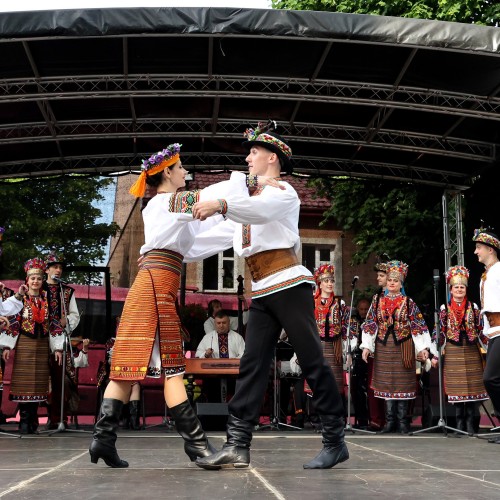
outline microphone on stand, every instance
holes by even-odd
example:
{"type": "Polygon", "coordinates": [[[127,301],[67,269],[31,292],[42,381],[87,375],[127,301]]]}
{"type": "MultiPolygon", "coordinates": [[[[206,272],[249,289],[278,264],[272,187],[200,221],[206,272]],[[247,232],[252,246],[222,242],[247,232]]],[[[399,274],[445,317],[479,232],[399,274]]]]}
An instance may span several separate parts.
{"type": "Polygon", "coordinates": [[[351,283],[351,287],[354,288],[356,286],[356,282],[359,280],[359,276],[355,275],[351,283]]]}
{"type": "Polygon", "coordinates": [[[439,269],[434,269],[433,272],[433,278],[436,283],[439,282],[440,278],[440,276],[439,269]]]}
{"type": "Polygon", "coordinates": [[[56,281],[57,283],[66,284],[67,284],[67,282],[58,277],[54,275],[50,276],[52,280],[56,281]]]}

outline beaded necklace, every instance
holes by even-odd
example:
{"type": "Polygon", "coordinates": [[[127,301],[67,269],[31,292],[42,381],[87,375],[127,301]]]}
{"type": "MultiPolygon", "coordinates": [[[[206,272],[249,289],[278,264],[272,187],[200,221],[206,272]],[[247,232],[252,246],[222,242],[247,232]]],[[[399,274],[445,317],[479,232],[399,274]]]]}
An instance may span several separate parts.
{"type": "Polygon", "coordinates": [[[28,305],[31,309],[32,317],[35,323],[42,324],[45,319],[45,301],[39,296],[34,296],[30,295],[28,298],[28,305]]]}

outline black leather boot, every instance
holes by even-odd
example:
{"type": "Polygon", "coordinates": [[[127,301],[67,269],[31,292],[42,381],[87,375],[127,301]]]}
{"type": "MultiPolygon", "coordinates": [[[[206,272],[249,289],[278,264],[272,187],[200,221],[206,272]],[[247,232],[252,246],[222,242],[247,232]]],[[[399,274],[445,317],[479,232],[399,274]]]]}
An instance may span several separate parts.
{"type": "Polygon", "coordinates": [[[465,431],[465,404],[463,403],[455,403],[455,407],[456,425],[456,429],[461,431],[465,431]]]}
{"type": "Polygon", "coordinates": [[[466,432],[471,436],[475,434],[474,420],[475,412],[475,406],[476,406],[475,402],[468,402],[464,404],[465,408],[465,420],[466,432]]]}
{"type": "Polygon", "coordinates": [[[250,455],[249,450],[252,437],[253,424],[249,422],[239,419],[233,415],[229,415],[227,426],[227,441],[223,446],[222,450],[208,457],[196,459],[196,465],[204,469],[215,470],[232,467],[237,468],[243,468],[248,467],[250,460],[250,455]]]}
{"type": "Polygon", "coordinates": [[[115,445],[117,437],[116,431],[118,427],[119,420],[124,402],[116,399],[106,398],[102,402],[100,412],[100,418],[94,426],[93,440],[89,448],[89,452],[91,457],[91,462],[96,464],[100,458],[109,466],[115,468],[124,468],[129,466],[128,462],[120,459],[117,452],[115,445]]]}
{"type": "Polygon", "coordinates": [[[182,403],[174,407],[170,408],[170,412],[174,420],[177,431],[184,438],[184,449],[191,461],[195,461],[199,457],[207,457],[216,452],[216,449],[210,444],[198,418],[188,399],[182,403]]]}
{"type": "Polygon", "coordinates": [[[129,423],[129,428],[132,430],[141,430],[140,419],[140,400],[133,400],[129,402],[129,416],[130,414],[129,423]]]}
{"type": "Polygon", "coordinates": [[[30,422],[29,403],[20,403],[19,406],[20,419],[19,426],[19,434],[27,434],[31,433],[30,430],[30,422]]]}
{"type": "Polygon", "coordinates": [[[408,408],[408,400],[399,400],[395,403],[397,403],[397,414],[399,433],[404,434],[409,434],[409,427],[407,418],[408,408]]]}
{"type": "Polygon", "coordinates": [[[323,447],[319,454],[308,463],[303,465],[303,469],[328,469],[349,459],[349,453],[346,445],[344,439],[345,434],[344,429],[345,423],[342,417],[331,415],[320,415],[323,428],[323,447]]]}
{"type": "Polygon", "coordinates": [[[29,406],[29,424],[30,434],[35,434],[37,431],[39,425],[38,414],[39,403],[37,402],[33,402],[28,404],[29,406]]]}
{"type": "Polygon", "coordinates": [[[397,401],[392,399],[386,399],[385,402],[385,406],[386,414],[385,412],[386,421],[385,425],[379,433],[393,433],[396,429],[396,405],[397,401]]]}

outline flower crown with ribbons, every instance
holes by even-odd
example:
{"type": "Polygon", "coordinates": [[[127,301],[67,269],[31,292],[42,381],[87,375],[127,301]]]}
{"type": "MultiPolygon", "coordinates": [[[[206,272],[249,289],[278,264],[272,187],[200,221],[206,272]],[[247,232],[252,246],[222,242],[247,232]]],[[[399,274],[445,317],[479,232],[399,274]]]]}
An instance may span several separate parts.
{"type": "Polygon", "coordinates": [[[137,180],[132,186],[129,191],[134,197],[143,197],[146,190],[146,178],[149,176],[154,175],[162,171],[166,168],[175,164],[180,159],[180,150],[182,145],[178,143],[168,145],[165,149],[153,155],[148,159],[142,161],[141,168],[142,171],[137,180]]]}

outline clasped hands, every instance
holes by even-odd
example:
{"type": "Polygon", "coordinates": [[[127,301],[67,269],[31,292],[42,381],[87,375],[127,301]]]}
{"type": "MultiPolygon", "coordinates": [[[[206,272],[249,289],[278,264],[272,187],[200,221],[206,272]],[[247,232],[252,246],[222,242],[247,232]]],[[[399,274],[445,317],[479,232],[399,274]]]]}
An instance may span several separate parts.
{"type": "MultiPolygon", "coordinates": [[[[221,211],[221,206],[218,200],[208,200],[195,203],[192,210],[193,218],[203,221],[221,211]]],[[[282,190],[287,189],[276,178],[268,176],[258,176],[258,186],[269,186],[281,189],[282,190]]]]}

